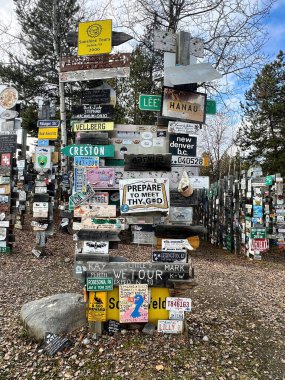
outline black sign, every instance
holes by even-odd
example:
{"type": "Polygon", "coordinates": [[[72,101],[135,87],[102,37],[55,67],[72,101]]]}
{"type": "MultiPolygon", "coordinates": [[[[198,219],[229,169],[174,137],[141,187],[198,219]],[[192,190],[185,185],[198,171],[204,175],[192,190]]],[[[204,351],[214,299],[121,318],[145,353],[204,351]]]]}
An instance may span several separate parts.
{"type": "Polygon", "coordinates": [[[77,236],[78,236],[78,240],[96,241],[120,241],[119,237],[117,232],[113,231],[109,231],[83,230],[79,230],[77,236]]]}
{"type": "Polygon", "coordinates": [[[50,196],[48,194],[44,193],[40,193],[38,194],[34,194],[33,198],[33,202],[49,202],[50,200],[50,196]]]}
{"type": "Polygon", "coordinates": [[[109,140],[108,133],[106,132],[99,132],[95,133],[89,132],[78,132],[76,135],[76,144],[83,144],[102,145],[107,145],[109,144],[109,140]]]}
{"type": "Polygon", "coordinates": [[[120,323],[114,320],[109,320],[107,323],[107,332],[111,335],[115,334],[116,333],[120,332],[121,328],[121,327],[120,323]]]}
{"type": "Polygon", "coordinates": [[[187,254],[185,251],[153,251],[152,254],[152,261],[155,262],[181,262],[186,260],[187,254]]]}
{"type": "Polygon", "coordinates": [[[109,262],[109,255],[107,254],[88,253],[77,253],[75,256],[75,260],[78,261],[96,261],[105,262],[109,262]]]}
{"type": "Polygon", "coordinates": [[[127,171],[171,171],[171,153],[165,154],[137,154],[139,155],[132,154],[128,154],[124,155],[125,165],[124,169],[127,171]]]}
{"type": "Polygon", "coordinates": [[[205,234],[207,232],[204,226],[197,226],[165,225],[157,225],[155,228],[155,236],[161,238],[165,238],[165,239],[169,238],[176,239],[185,239],[192,236],[201,235],[205,234]]]}
{"type": "Polygon", "coordinates": [[[185,156],[196,157],[197,145],[197,137],[191,136],[187,134],[170,134],[169,137],[169,151],[172,155],[177,156],[185,156]]]}
{"type": "Polygon", "coordinates": [[[197,206],[199,203],[198,190],[194,188],[193,193],[190,197],[185,197],[181,195],[178,191],[170,191],[170,205],[176,207],[182,207],[197,206]]]}
{"type": "Polygon", "coordinates": [[[82,92],[81,95],[82,102],[86,104],[103,104],[110,103],[110,89],[91,89],[82,92]]]}
{"type": "Polygon", "coordinates": [[[71,342],[66,338],[63,338],[55,334],[47,332],[45,335],[45,351],[48,355],[52,356],[56,354],[57,352],[61,351],[66,347],[70,346],[71,342]]]}
{"type": "Polygon", "coordinates": [[[0,138],[0,153],[11,152],[16,152],[17,146],[17,135],[13,134],[9,135],[2,135],[1,133],[0,138]]]}
{"type": "Polygon", "coordinates": [[[72,119],[112,119],[114,115],[114,107],[111,105],[105,105],[87,104],[83,104],[85,105],[72,106],[72,119]]]}

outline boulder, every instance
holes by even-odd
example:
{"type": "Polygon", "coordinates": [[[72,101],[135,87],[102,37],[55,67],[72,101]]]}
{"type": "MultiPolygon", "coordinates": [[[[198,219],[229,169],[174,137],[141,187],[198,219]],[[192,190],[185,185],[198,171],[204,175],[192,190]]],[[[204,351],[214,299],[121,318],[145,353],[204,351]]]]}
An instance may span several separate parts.
{"type": "Polygon", "coordinates": [[[46,332],[50,332],[56,334],[65,334],[74,330],[85,326],[87,322],[86,315],[86,305],[81,294],[73,293],[61,293],[26,303],[22,307],[20,315],[22,321],[30,337],[38,341],[43,339],[46,332]]]}

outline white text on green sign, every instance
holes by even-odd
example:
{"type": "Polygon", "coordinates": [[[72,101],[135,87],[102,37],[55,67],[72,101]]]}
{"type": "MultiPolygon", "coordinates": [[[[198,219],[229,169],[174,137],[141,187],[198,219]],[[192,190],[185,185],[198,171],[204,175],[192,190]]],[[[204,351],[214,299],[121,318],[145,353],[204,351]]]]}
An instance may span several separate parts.
{"type": "Polygon", "coordinates": [[[70,157],[79,156],[88,156],[109,157],[114,157],[114,146],[112,145],[74,145],[74,144],[65,147],[61,149],[62,154],[63,154],[70,157]]]}
{"type": "Polygon", "coordinates": [[[139,109],[141,110],[160,111],[161,107],[161,95],[146,95],[142,94],[139,98],[139,109]]]}
{"type": "Polygon", "coordinates": [[[112,291],[113,289],[113,278],[98,278],[90,277],[92,278],[87,278],[87,284],[86,282],[87,287],[87,291],[112,291]]]}

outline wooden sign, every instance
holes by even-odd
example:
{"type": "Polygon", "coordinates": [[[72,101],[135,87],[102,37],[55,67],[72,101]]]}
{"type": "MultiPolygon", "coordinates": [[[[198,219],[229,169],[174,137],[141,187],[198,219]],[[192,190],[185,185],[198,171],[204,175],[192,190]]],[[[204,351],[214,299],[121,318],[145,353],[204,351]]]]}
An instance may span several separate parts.
{"type": "Polygon", "coordinates": [[[178,191],[173,191],[175,190],[170,191],[170,205],[176,207],[183,207],[196,206],[199,204],[199,200],[198,191],[199,190],[195,189],[190,197],[185,197],[181,195],[178,191]]]}
{"type": "MultiPolygon", "coordinates": [[[[128,41],[133,38],[133,37],[123,32],[120,32],[112,31],[112,46],[117,46],[123,44],[123,43],[128,41]]],[[[68,32],[66,36],[67,38],[67,42],[68,46],[75,47],[77,47],[78,41],[78,32],[72,31],[73,32],[68,32]]]]}
{"type": "MultiPolygon", "coordinates": [[[[63,57],[60,64],[60,72],[64,72],[84,70],[97,69],[101,69],[123,67],[129,67],[131,60],[131,53],[117,53],[115,54],[107,54],[95,56],[86,56],[82,57],[78,56],[63,57]]],[[[91,98],[97,102],[99,102],[96,104],[109,103],[110,99],[110,92],[108,101],[103,101],[100,99],[107,100],[108,95],[105,91],[107,89],[103,89],[104,92],[102,93],[102,89],[95,89],[93,90],[88,90],[89,93],[86,97],[87,92],[84,92],[82,95],[83,100],[91,98]]],[[[85,103],[89,103],[88,101],[85,103]]]]}
{"type": "Polygon", "coordinates": [[[87,167],[86,170],[86,181],[91,185],[93,189],[101,189],[112,188],[114,187],[115,173],[113,168],[93,168],[87,167]]]}
{"type": "MultiPolygon", "coordinates": [[[[110,218],[106,219],[98,218],[83,218],[81,222],[79,225],[80,229],[90,230],[115,231],[119,231],[125,228],[124,224],[125,222],[124,218],[110,218]]],[[[75,229],[75,221],[73,224],[73,229],[75,229]]]]}
{"type": "Polygon", "coordinates": [[[89,156],[108,157],[113,157],[114,155],[114,147],[111,145],[70,145],[61,149],[62,154],[63,154],[70,157],[79,156],[89,156]]]}
{"type": "Polygon", "coordinates": [[[110,90],[109,88],[102,89],[98,89],[94,88],[96,89],[90,89],[83,91],[81,91],[80,98],[81,98],[81,102],[87,104],[105,104],[110,103],[111,99],[110,90]]]}
{"type": "Polygon", "coordinates": [[[119,285],[119,298],[120,302],[119,306],[120,316],[120,323],[148,322],[148,285],[144,284],[128,284],[124,285],[119,285]]]}
{"type": "Polygon", "coordinates": [[[131,154],[124,154],[125,165],[124,169],[128,171],[171,171],[171,153],[167,154],[137,154],[139,155],[131,154]]]}
{"type": "Polygon", "coordinates": [[[166,300],[166,310],[175,310],[179,311],[190,312],[191,310],[191,299],[189,298],[171,297],[167,297],[166,300]]]}
{"type": "Polygon", "coordinates": [[[198,136],[202,127],[202,125],[198,123],[189,123],[178,121],[169,121],[168,124],[168,132],[172,133],[181,134],[187,134],[193,136],[198,136]]]}
{"type": "Polygon", "coordinates": [[[157,331],[160,333],[176,334],[180,334],[183,333],[183,321],[179,320],[158,320],[158,326],[157,331]]]}
{"type": "Polygon", "coordinates": [[[114,122],[106,122],[102,121],[102,122],[97,121],[99,122],[81,123],[73,123],[73,125],[72,129],[74,132],[85,131],[109,131],[114,129],[114,122]]]}
{"type": "Polygon", "coordinates": [[[203,123],[205,122],[205,118],[206,112],[205,113],[206,103],[206,94],[196,92],[184,91],[178,90],[171,87],[164,87],[163,89],[162,112],[162,116],[171,119],[180,120],[203,123]]]}
{"type": "Polygon", "coordinates": [[[89,322],[105,322],[106,320],[107,306],[107,292],[90,292],[89,295],[89,300],[87,312],[87,318],[89,322]]]}
{"type": "Polygon", "coordinates": [[[74,217],[91,217],[89,218],[96,217],[116,217],[116,206],[114,205],[97,205],[89,204],[87,205],[82,205],[78,207],[75,207],[74,212],[74,217]]]}
{"type": "Polygon", "coordinates": [[[75,143],[78,144],[82,144],[101,145],[108,145],[109,143],[109,137],[107,132],[77,132],[76,135],[75,143]]]}
{"type": "Polygon", "coordinates": [[[38,133],[38,139],[56,140],[58,137],[58,128],[52,128],[54,127],[48,128],[44,127],[46,128],[39,128],[38,133]]]}
{"type": "Polygon", "coordinates": [[[100,231],[96,230],[88,231],[80,230],[77,235],[78,239],[78,240],[95,241],[110,241],[108,242],[116,241],[120,241],[119,237],[118,236],[118,232],[114,231],[100,231]]]}
{"type": "Polygon", "coordinates": [[[169,207],[169,180],[165,178],[159,178],[155,179],[149,178],[140,178],[142,179],[130,180],[120,180],[120,208],[122,213],[146,212],[161,211],[168,211],[169,207]]]}
{"type": "Polygon", "coordinates": [[[103,79],[120,78],[125,77],[129,77],[130,73],[130,67],[118,67],[116,68],[97,69],[83,70],[71,71],[59,73],[59,81],[62,83],[82,81],[98,80],[103,79]]]}
{"type": "Polygon", "coordinates": [[[114,106],[112,105],[100,105],[82,104],[84,105],[72,106],[72,114],[71,118],[74,119],[104,119],[102,120],[108,119],[112,119],[114,116],[114,106]]]}
{"type": "Polygon", "coordinates": [[[114,285],[131,284],[148,284],[152,286],[155,285],[164,285],[168,280],[183,279],[190,279],[190,273],[192,272],[190,263],[177,264],[171,263],[161,263],[139,262],[109,262],[105,263],[93,262],[88,263],[87,277],[110,277],[114,279],[114,285]]]}
{"type": "MultiPolygon", "coordinates": [[[[12,134],[6,135],[0,134],[0,153],[15,152],[16,152],[17,146],[17,136],[16,134],[12,134]]],[[[6,164],[5,166],[7,166],[6,164]]]]}
{"type": "Polygon", "coordinates": [[[168,218],[169,222],[174,223],[192,224],[193,220],[193,208],[191,207],[173,207],[171,206],[169,210],[169,214],[168,218]]]}
{"type": "Polygon", "coordinates": [[[75,156],[74,159],[74,166],[89,167],[99,167],[99,157],[78,156],[77,156],[75,156]]]}
{"type": "Polygon", "coordinates": [[[187,260],[187,254],[185,250],[181,251],[153,251],[152,254],[152,261],[155,262],[186,262],[187,260]]]}
{"type": "MultiPolygon", "coordinates": [[[[180,134],[178,135],[170,134],[169,139],[169,151],[174,157],[183,156],[187,157],[191,156],[194,157],[196,156],[197,148],[197,137],[186,135],[188,134],[180,134]]],[[[175,163],[175,159],[172,159],[172,162],[175,163]]]]}

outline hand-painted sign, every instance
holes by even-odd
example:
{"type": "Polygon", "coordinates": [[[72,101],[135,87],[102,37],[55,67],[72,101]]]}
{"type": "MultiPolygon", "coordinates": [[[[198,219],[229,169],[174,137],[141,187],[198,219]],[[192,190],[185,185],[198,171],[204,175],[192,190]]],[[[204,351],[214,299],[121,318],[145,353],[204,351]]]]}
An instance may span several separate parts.
{"type": "Polygon", "coordinates": [[[87,313],[87,317],[88,321],[97,322],[105,322],[106,320],[107,306],[107,292],[90,292],[89,295],[89,301],[87,313]]]}
{"type": "Polygon", "coordinates": [[[179,334],[183,332],[183,321],[179,320],[158,320],[158,326],[157,331],[160,333],[179,334]]]}
{"type": "Polygon", "coordinates": [[[161,211],[168,211],[169,207],[169,180],[165,178],[158,178],[154,179],[150,178],[141,178],[143,179],[127,180],[121,180],[119,185],[120,191],[120,198],[121,212],[124,213],[144,212],[161,211]]]}
{"type": "Polygon", "coordinates": [[[81,241],[77,242],[78,252],[81,252],[81,250],[83,254],[87,253],[96,254],[108,254],[109,244],[109,242],[107,241],[81,241]]]}
{"type": "Polygon", "coordinates": [[[98,217],[102,218],[107,217],[116,217],[116,206],[114,205],[99,205],[90,204],[86,205],[83,205],[79,206],[74,209],[74,217],[85,217],[94,218],[98,217]]]}
{"type": "Polygon", "coordinates": [[[124,156],[125,166],[125,170],[128,171],[171,171],[171,154],[170,153],[166,154],[125,154],[124,156]]]}
{"type": "Polygon", "coordinates": [[[43,128],[39,128],[38,133],[38,139],[51,140],[56,140],[58,137],[58,128],[50,127],[52,128],[45,127],[43,128]]]}
{"type": "Polygon", "coordinates": [[[179,121],[169,121],[168,126],[168,132],[173,133],[182,134],[186,134],[194,136],[198,136],[202,127],[201,124],[195,123],[197,124],[192,123],[188,123],[179,121]]]}
{"type": "Polygon", "coordinates": [[[187,258],[187,253],[184,249],[183,251],[153,251],[152,254],[152,261],[155,262],[186,262],[187,258]]]}
{"type": "Polygon", "coordinates": [[[74,159],[74,166],[91,167],[98,168],[99,166],[99,157],[78,156],[75,156],[74,159]]]}
{"type": "Polygon", "coordinates": [[[36,147],[35,150],[35,163],[34,161],[35,169],[38,170],[46,170],[51,169],[51,147],[36,147]]]}
{"type": "Polygon", "coordinates": [[[79,22],[78,29],[78,56],[94,55],[99,54],[110,53],[112,49],[112,44],[111,40],[112,34],[112,20],[96,20],[98,21],[79,22]]]}
{"type": "Polygon", "coordinates": [[[73,125],[72,129],[74,132],[85,131],[109,131],[114,129],[114,122],[107,122],[101,121],[103,122],[99,122],[79,123],[73,123],[73,125]]]}
{"type": "Polygon", "coordinates": [[[91,184],[94,190],[95,189],[100,189],[113,188],[114,186],[115,177],[115,173],[113,168],[93,168],[87,167],[86,170],[86,179],[87,183],[91,184]]]}
{"type": "MultiPolygon", "coordinates": [[[[131,60],[131,53],[117,53],[115,54],[108,54],[93,56],[83,56],[85,57],[76,56],[64,57],[61,62],[60,67],[60,72],[65,72],[82,70],[99,69],[106,68],[129,67],[131,60]]],[[[107,99],[106,98],[106,93],[102,93],[100,89],[95,89],[90,92],[96,91],[94,93],[94,97],[99,99],[99,95],[103,95],[103,100],[107,99]],[[101,93],[97,93],[98,90],[101,93]]],[[[85,99],[85,93],[84,91],[82,98],[85,99]]],[[[101,104],[106,101],[100,101],[101,104]]]]}
{"type": "Polygon", "coordinates": [[[191,299],[189,298],[170,297],[169,297],[167,297],[166,300],[166,310],[174,310],[190,312],[191,310],[191,299]]]}
{"type": "Polygon", "coordinates": [[[61,152],[65,155],[70,157],[77,156],[89,156],[108,157],[113,157],[114,155],[114,147],[111,145],[70,145],[61,149],[61,152]]]}
{"type": "Polygon", "coordinates": [[[0,153],[11,152],[16,152],[17,146],[17,136],[16,134],[12,134],[6,135],[1,134],[0,137],[0,153]]]}
{"type": "Polygon", "coordinates": [[[86,81],[104,79],[116,78],[125,77],[129,77],[130,73],[130,67],[118,67],[116,68],[109,68],[97,69],[83,70],[71,71],[59,73],[59,81],[62,83],[69,82],[86,81]]]}
{"type": "Polygon", "coordinates": [[[206,95],[202,93],[185,91],[178,90],[170,87],[164,87],[163,90],[162,113],[162,116],[171,119],[175,119],[193,122],[197,122],[204,123],[205,119],[206,95]]]}
{"type": "Polygon", "coordinates": [[[139,96],[139,109],[141,110],[160,111],[161,107],[161,95],[145,95],[143,94],[139,96]]]}
{"type": "Polygon", "coordinates": [[[127,285],[119,285],[119,296],[120,302],[119,306],[120,314],[120,323],[148,322],[148,285],[144,284],[131,284],[127,285]]]}
{"type": "Polygon", "coordinates": [[[264,251],[268,249],[269,247],[269,240],[264,238],[265,239],[251,239],[250,242],[250,247],[251,251],[264,251]]]}
{"type": "Polygon", "coordinates": [[[196,157],[197,145],[197,137],[186,135],[188,134],[181,134],[177,135],[173,134],[170,134],[169,139],[169,152],[174,156],[196,157]]]}
{"type": "Polygon", "coordinates": [[[60,120],[38,120],[37,125],[38,128],[49,127],[55,127],[59,128],[60,124],[60,120]]]}
{"type": "Polygon", "coordinates": [[[72,119],[112,119],[114,115],[114,106],[110,105],[98,105],[84,104],[82,105],[76,106],[72,106],[72,119]]]}
{"type": "Polygon", "coordinates": [[[7,87],[3,89],[0,94],[0,106],[4,108],[5,109],[9,109],[13,108],[16,104],[18,100],[18,92],[15,88],[11,87],[7,87]]]}
{"type": "Polygon", "coordinates": [[[187,239],[162,239],[162,250],[169,251],[179,251],[187,249],[191,249],[191,247],[187,239]]]}
{"type": "Polygon", "coordinates": [[[88,278],[87,277],[86,282],[87,291],[112,291],[113,289],[113,278],[88,278]]]}

